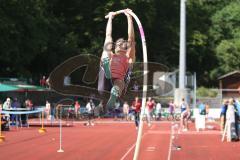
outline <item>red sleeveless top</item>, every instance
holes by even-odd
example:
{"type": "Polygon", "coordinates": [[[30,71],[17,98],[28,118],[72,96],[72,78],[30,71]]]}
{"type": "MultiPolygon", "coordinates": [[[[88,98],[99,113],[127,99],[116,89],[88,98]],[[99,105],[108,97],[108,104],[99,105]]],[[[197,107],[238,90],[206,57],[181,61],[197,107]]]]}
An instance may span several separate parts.
{"type": "Polygon", "coordinates": [[[111,75],[113,79],[117,79],[124,80],[124,78],[128,70],[129,65],[128,64],[128,57],[124,56],[126,55],[121,55],[113,54],[111,60],[111,66],[110,64],[111,71],[111,75]]]}
{"type": "Polygon", "coordinates": [[[141,103],[139,99],[136,103],[136,100],[134,100],[132,104],[132,105],[134,108],[135,112],[140,112],[141,110],[141,103]]]}
{"type": "Polygon", "coordinates": [[[152,110],[154,107],[154,103],[151,101],[147,101],[147,105],[148,109],[152,110]]]}

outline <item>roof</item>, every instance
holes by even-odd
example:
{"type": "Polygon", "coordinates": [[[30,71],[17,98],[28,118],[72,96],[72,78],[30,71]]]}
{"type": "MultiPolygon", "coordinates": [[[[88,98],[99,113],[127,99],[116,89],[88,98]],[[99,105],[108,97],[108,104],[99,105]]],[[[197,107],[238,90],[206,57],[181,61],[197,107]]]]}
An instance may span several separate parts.
{"type": "Polygon", "coordinates": [[[0,92],[13,91],[18,90],[18,87],[17,87],[10,85],[0,83],[0,92]]]}
{"type": "Polygon", "coordinates": [[[238,74],[240,75],[240,71],[239,70],[235,70],[235,71],[228,73],[218,78],[218,80],[220,80],[233,75],[238,74]]]}
{"type": "Polygon", "coordinates": [[[45,91],[49,89],[40,86],[30,85],[16,85],[14,86],[19,88],[19,90],[36,91],[45,91]]]}
{"type": "Polygon", "coordinates": [[[14,85],[4,84],[0,83],[0,92],[16,91],[46,91],[49,89],[40,86],[28,85],[14,85]]]}

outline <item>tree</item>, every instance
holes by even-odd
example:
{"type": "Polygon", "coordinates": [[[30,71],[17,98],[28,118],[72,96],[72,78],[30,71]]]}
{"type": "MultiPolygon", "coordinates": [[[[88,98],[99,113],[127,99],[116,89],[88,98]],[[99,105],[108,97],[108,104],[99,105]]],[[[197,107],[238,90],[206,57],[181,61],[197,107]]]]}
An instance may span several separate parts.
{"type": "Polygon", "coordinates": [[[10,75],[15,76],[19,76],[23,75],[27,76],[31,76],[31,71],[27,66],[31,64],[31,62],[35,57],[43,52],[47,49],[48,29],[49,20],[45,18],[46,11],[45,13],[46,2],[43,0],[27,0],[1,0],[0,15],[1,19],[0,24],[0,32],[1,36],[0,41],[0,55],[1,73],[6,76],[10,75]]]}
{"type": "Polygon", "coordinates": [[[238,0],[234,0],[236,1],[233,1],[223,8],[215,13],[212,17],[213,26],[210,30],[211,36],[213,37],[216,55],[218,60],[217,64],[218,66],[212,71],[211,75],[215,78],[227,73],[231,71],[240,69],[240,63],[238,60],[240,57],[240,30],[239,26],[240,22],[239,16],[240,18],[240,1],[238,0]]]}

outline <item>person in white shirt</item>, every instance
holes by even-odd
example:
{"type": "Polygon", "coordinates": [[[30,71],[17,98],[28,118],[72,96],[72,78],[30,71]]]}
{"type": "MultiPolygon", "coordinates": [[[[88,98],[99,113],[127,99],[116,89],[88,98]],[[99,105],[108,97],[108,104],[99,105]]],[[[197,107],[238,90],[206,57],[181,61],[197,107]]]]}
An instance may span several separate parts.
{"type": "Polygon", "coordinates": [[[50,114],[51,104],[47,101],[46,100],[45,110],[46,120],[50,120],[50,114]]]}
{"type": "MultiPolygon", "coordinates": [[[[7,98],[3,105],[2,109],[5,110],[12,108],[11,107],[11,99],[9,98],[7,98]]],[[[10,120],[10,115],[9,114],[5,114],[5,115],[7,118],[7,120],[10,120]]]]}
{"type": "Polygon", "coordinates": [[[9,98],[7,98],[3,105],[3,110],[6,110],[11,108],[11,99],[9,98]]]}
{"type": "Polygon", "coordinates": [[[236,131],[231,128],[235,128],[235,113],[234,100],[231,98],[229,101],[229,103],[226,114],[226,124],[225,128],[226,126],[227,136],[227,141],[229,142],[233,140],[233,139],[237,137],[236,133],[234,132],[236,131]]]}
{"type": "Polygon", "coordinates": [[[156,117],[158,118],[156,118],[158,121],[161,120],[161,109],[162,107],[160,102],[159,101],[156,105],[156,110],[155,108],[156,117]]]}
{"type": "Polygon", "coordinates": [[[91,99],[87,104],[86,107],[88,115],[88,122],[86,124],[87,126],[90,125],[94,126],[94,111],[95,105],[91,99]]]}

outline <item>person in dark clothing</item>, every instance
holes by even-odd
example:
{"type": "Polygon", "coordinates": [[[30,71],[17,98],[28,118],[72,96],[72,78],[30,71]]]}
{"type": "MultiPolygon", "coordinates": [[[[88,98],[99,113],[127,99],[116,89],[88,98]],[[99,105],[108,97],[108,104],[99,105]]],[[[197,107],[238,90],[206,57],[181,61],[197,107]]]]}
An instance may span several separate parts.
{"type": "Polygon", "coordinates": [[[235,127],[237,138],[234,140],[238,141],[239,139],[239,120],[240,114],[239,116],[240,112],[240,102],[238,100],[234,99],[235,114],[235,127]]]}
{"type": "Polygon", "coordinates": [[[228,101],[226,100],[225,100],[222,105],[221,108],[220,118],[221,126],[221,131],[224,131],[225,126],[226,122],[226,113],[228,105],[228,101]]]}
{"type": "MultiPolygon", "coordinates": [[[[10,116],[10,118],[12,123],[17,123],[17,121],[19,125],[20,123],[21,116],[20,118],[21,115],[17,116],[13,114],[10,116]]],[[[21,108],[21,105],[17,98],[14,98],[14,101],[11,106],[13,109],[21,108]]]]}

